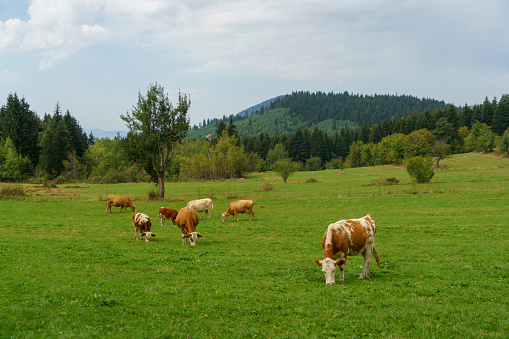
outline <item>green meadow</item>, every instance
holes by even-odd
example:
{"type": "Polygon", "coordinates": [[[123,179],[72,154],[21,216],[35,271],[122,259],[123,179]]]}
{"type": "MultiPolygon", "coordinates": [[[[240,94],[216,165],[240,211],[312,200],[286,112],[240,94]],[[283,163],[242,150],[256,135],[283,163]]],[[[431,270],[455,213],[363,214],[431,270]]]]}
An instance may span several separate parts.
{"type": "Polygon", "coordinates": [[[153,184],[98,185],[85,183],[56,186],[0,184],[5,187],[22,187],[27,194],[24,199],[0,200],[0,338],[353,338],[376,337],[401,338],[509,338],[509,158],[470,152],[445,159],[430,184],[413,184],[403,166],[385,166],[295,173],[286,184],[274,173],[249,173],[243,180],[208,182],[167,183],[165,200],[148,200],[148,192],[155,189],[153,184]],[[328,225],[340,219],[361,217],[370,213],[377,223],[376,246],[381,259],[381,267],[372,261],[370,279],[358,280],[364,262],[361,256],[347,258],[345,281],[327,286],[321,270],[312,260],[323,257],[321,239],[328,225]],[[156,219],[159,207],[183,208],[189,200],[206,197],[215,199],[212,219],[201,219],[197,229],[203,236],[194,247],[182,244],[180,230],[168,221],[163,229],[156,219]],[[147,242],[135,241],[131,219],[133,212],[119,213],[120,208],[112,208],[113,213],[105,213],[106,194],[128,195],[140,212],[150,215],[156,237],[147,242]],[[254,198],[264,209],[255,204],[255,221],[248,221],[248,215],[240,214],[239,221],[220,222],[229,201],[254,198]],[[391,185],[387,178],[397,178],[398,183],[391,185]]]}

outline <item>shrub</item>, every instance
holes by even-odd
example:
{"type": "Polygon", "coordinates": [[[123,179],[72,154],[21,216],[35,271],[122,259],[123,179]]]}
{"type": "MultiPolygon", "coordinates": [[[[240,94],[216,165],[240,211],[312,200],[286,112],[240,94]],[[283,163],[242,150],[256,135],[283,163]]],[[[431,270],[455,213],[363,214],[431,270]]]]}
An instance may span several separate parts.
{"type": "Polygon", "coordinates": [[[159,197],[159,192],[155,189],[150,190],[147,194],[148,194],[148,199],[151,200],[157,200],[159,197]]]}
{"type": "Polygon", "coordinates": [[[314,178],[310,177],[306,179],[305,182],[308,183],[314,183],[318,182],[318,180],[314,178]]]}
{"type": "Polygon", "coordinates": [[[432,158],[428,157],[417,156],[408,160],[406,167],[408,172],[410,176],[415,182],[420,183],[424,183],[428,182],[432,179],[434,175],[433,166],[433,162],[432,158]]]}
{"type": "Polygon", "coordinates": [[[274,190],[274,187],[272,183],[268,182],[263,182],[262,187],[262,191],[269,191],[274,190]]]}

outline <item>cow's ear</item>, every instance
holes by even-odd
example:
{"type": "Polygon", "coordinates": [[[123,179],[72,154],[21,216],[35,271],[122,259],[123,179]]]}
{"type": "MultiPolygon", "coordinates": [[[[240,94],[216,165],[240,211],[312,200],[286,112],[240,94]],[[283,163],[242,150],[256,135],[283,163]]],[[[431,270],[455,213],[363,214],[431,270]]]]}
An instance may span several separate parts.
{"type": "Polygon", "coordinates": [[[144,231],[141,235],[142,237],[146,235],[146,233],[144,231]]]}
{"type": "Polygon", "coordinates": [[[341,259],[337,260],[335,264],[338,266],[344,265],[346,262],[346,260],[344,259],[341,259]]]}
{"type": "Polygon", "coordinates": [[[314,259],[314,261],[318,266],[322,266],[322,261],[318,259],[314,259]]]}
{"type": "Polygon", "coordinates": [[[199,237],[204,237],[199,233],[197,233],[198,238],[199,237]]]}
{"type": "Polygon", "coordinates": [[[189,234],[185,234],[187,235],[183,235],[183,238],[188,238],[192,235],[189,234]]]}
{"type": "Polygon", "coordinates": [[[156,235],[152,233],[152,237],[155,237],[156,235]]]}

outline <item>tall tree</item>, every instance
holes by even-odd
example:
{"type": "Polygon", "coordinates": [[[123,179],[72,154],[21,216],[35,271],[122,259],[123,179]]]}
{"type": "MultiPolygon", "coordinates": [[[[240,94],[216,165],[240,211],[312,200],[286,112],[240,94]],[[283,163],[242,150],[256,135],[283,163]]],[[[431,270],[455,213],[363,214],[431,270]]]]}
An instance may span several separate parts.
{"type": "Polygon", "coordinates": [[[38,145],[38,136],[41,129],[41,122],[38,116],[30,109],[29,105],[24,98],[19,99],[16,93],[11,93],[7,98],[6,104],[0,108],[0,137],[4,139],[10,138],[19,154],[23,157],[27,156],[34,166],[38,164],[40,153],[40,149],[38,145]]]}
{"type": "Polygon", "coordinates": [[[189,120],[187,114],[190,104],[187,95],[178,94],[178,106],[174,107],[161,85],[156,83],[149,85],[146,97],[139,92],[137,105],[133,107],[132,114],[121,115],[121,119],[125,121],[129,130],[123,144],[127,151],[135,160],[143,165],[145,169],[158,184],[160,199],[165,197],[164,179],[168,165],[174,154],[174,147],[184,139],[189,128],[189,120]]]}
{"type": "Polygon", "coordinates": [[[63,161],[67,160],[68,155],[72,150],[72,140],[66,124],[61,114],[60,104],[57,102],[53,117],[48,119],[45,116],[46,126],[41,138],[41,148],[40,166],[45,171],[49,178],[54,178],[60,174],[64,167],[63,161]]]}
{"type": "Polygon", "coordinates": [[[492,131],[498,135],[502,135],[506,130],[509,126],[509,95],[505,93],[502,97],[495,110],[492,121],[492,131]]]}

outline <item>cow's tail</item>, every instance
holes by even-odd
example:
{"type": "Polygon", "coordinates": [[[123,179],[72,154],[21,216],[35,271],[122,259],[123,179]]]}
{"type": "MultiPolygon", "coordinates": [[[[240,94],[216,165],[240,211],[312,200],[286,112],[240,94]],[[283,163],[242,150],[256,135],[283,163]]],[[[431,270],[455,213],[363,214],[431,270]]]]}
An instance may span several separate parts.
{"type": "Polygon", "coordinates": [[[381,265],[380,262],[380,260],[376,249],[374,245],[373,244],[372,251],[372,252],[379,267],[381,265]]]}
{"type": "Polygon", "coordinates": [[[256,202],[259,207],[264,208],[264,206],[259,204],[259,203],[254,200],[252,201],[255,202],[256,202]]]}

